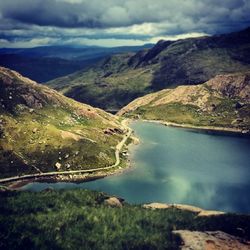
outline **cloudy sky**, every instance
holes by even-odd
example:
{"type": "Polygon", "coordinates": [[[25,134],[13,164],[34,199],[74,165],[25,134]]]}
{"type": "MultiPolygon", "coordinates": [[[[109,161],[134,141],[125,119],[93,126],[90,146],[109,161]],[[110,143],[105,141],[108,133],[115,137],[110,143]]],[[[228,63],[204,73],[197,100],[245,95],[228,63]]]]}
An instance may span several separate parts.
{"type": "Polygon", "coordinates": [[[174,39],[231,32],[239,30],[250,26],[250,0],[0,0],[0,47],[31,47],[45,45],[62,45],[66,44],[75,45],[95,45],[102,46],[141,45],[147,43],[154,43],[161,39],[176,40],[174,39]]]}

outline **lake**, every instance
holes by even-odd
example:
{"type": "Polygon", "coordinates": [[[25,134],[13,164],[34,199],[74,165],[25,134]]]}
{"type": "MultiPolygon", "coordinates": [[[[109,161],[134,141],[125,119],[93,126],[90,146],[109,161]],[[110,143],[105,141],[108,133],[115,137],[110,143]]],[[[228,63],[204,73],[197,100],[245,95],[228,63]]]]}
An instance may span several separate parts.
{"type": "Polygon", "coordinates": [[[102,191],[125,198],[125,200],[131,203],[143,203],[156,202],[188,204],[201,207],[207,209],[220,210],[230,212],[250,213],[250,138],[227,134],[214,134],[206,132],[200,132],[186,129],[169,127],[154,123],[138,121],[132,123],[131,126],[140,140],[140,144],[130,146],[130,150],[132,166],[129,170],[120,175],[116,175],[93,181],[78,184],[72,183],[30,183],[21,189],[28,190],[39,191],[49,187],[58,188],[84,188],[102,191]]]}

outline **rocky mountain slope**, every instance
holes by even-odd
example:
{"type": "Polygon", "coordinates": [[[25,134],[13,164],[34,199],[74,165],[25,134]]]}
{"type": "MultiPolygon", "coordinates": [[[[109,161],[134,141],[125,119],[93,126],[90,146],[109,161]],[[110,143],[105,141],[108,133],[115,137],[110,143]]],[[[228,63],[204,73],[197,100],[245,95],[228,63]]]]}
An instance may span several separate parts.
{"type": "Polygon", "coordinates": [[[54,90],[36,83],[14,71],[0,67],[0,176],[5,177],[23,174],[53,171],[74,170],[103,167],[111,165],[115,162],[115,146],[122,138],[123,132],[121,126],[116,117],[103,111],[84,104],[79,103],[60,94],[54,90]]]}
{"type": "Polygon", "coordinates": [[[250,71],[244,73],[240,73],[223,75],[219,75],[202,84],[194,86],[180,86],[173,89],[167,89],[159,91],[155,93],[146,95],[135,100],[119,111],[119,115],[138,117],[151,120],[161,120],[181,124],[189,124],[197,126],[213,126],[233,128],[238,128],[245,131],[250,129],[250,71]]]}
{"type": "Polygon", "coordinates": [[[83,102],[108,110],[115,110],[119,109],[137,97],[162,89],[182,85],[193,85],[202,83],[219,74],[244,72],[250,69],[250,27],[249,29],[234,33],[209,37],[192,38],[175,41],[159,41],[153,48],[140,51],[136,53],[123,54],[113,56],[88,69],[77,72],[71,75],[56,79],[48,83],[48,85],[77,100],[83,102]]]}

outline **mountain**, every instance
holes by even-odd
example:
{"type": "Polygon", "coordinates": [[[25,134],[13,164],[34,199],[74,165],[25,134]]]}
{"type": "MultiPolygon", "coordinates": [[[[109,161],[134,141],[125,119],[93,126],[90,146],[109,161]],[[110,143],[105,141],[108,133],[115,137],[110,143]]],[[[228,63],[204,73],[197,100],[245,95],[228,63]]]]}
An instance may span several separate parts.
{"type": "Polygon", "coordinates": [[[143,46],[126,46],[122,47],[108,48],[93,46],[69,47],[71,46],[49,46],[30,48],[4,48],[0,49],[0,65],[17,71],[30,78],[39,82],[45,82],[74,72],[87,67],[106,57],[116,53],[137,51],[143,48],[149,48],[153,46],[152,44],[147,44],[143,46]]]}
{"type": "Polygon", "coordinates": [[[45,86],[38,84],[14,71],[0,67],[0,176],[5,177],[17,175],[44,172],[63,170],[76,170],[94,168],[98,168],[112,165],[115,161],[115,147],[122,138],[123,129],[116,117],[101,110],[72,100],[45,86]]]}
{"type": "Polygon", "coordinates": [[[204,82],[219,74],[242,72],[246,71],[250,69],[250,28],[234,33],[208,37],[192,38],[175,41],[159,41],[152,49],[145,49],[135,53],[130,53],[112,56],[94,66],[64,77],[56,79],[47,83],[48,85],[77,100],[83,102],[108,110],[117,110],[137,97],[165,88],[172,88],[179,85],[190,85],[199,84],[204,82]]]}
{"type": "Polygon", "coordinates": [[[210,80],[202,84],[194,86],[179,86],[173,89],[166,89],[138,98],[119,111],[118,115],[141,118],[151,120],[160,120],[180,124],[185,124],[197,126],[204,126],[223,127],[244,130],[246,133],[250,128],[250,71],[245,73],[241,73],[222,75],[218,75],[210,80]]]}

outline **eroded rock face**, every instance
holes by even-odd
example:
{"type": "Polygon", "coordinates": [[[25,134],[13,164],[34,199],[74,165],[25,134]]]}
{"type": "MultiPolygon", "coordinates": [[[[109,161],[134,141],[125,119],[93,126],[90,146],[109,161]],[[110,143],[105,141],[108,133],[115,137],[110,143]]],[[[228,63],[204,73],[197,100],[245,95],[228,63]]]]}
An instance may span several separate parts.
{"type": "Polygon", "coordinates": [[[221,94],[226,96],[230,98],[240,97],[241,98],[247,102],[250,102],[250,72],[246,72],[248,73],[241,74],[237,74],[219,75],[213,78],[207,82],[207,84],[211,89],[219,91],[221,94]]]}
{"type": "Polygon", "coordinates": [[[25,105],[27,107],[33,109],[39,109],[43,107],[48,104],[55,105],[63,104],[63,101],[59,94],[52,90],[44,86],[41,86],[35,82],[29,79],[22,76],[18,73],[14,71],[1,67],[0,68],[0,98],[1,102],[7,110],[11,111],[19,104],[25,105]]]}
{"type": "Polygon", "coordinates": [[[180,236],[183,242],[182,246],[181,247],[182,250],[192,250],[190,249],[197,250],[249,250],[250,248],[250,242],[247,242],[242,239],[238,237],[233,236],[224,232],[218,231],[211,232],[207,231],[205,232],[182,230],[175,230],[177,231],[173,231],[173,233],[180,236]]]}

